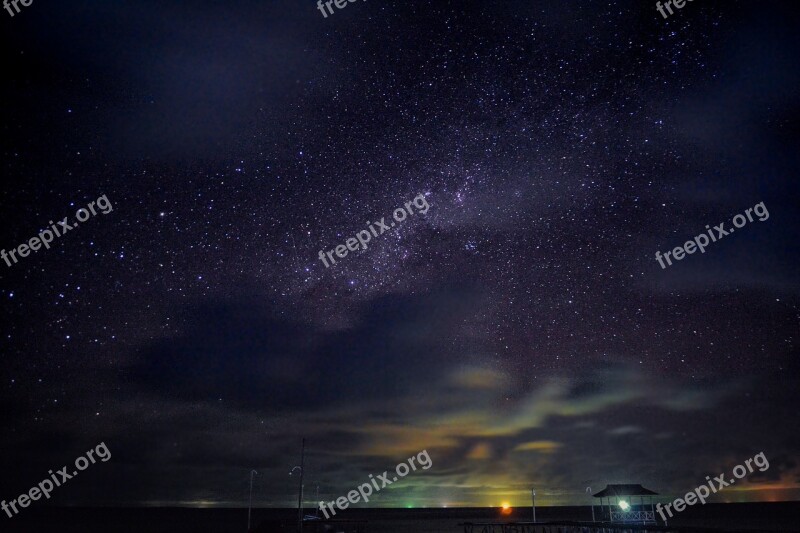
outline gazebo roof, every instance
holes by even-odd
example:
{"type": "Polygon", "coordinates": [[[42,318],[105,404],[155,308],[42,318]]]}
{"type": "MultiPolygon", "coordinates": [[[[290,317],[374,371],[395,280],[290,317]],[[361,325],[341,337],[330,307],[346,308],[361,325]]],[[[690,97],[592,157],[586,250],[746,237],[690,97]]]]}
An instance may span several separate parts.
{"type": "Polygon", "coordinates": [[[640,484],[610,484],[604,489],[592,496],[600,498],[604,497],[625,496],[632,496],[657,495],[657,493],[645,488],[640,484]]]}

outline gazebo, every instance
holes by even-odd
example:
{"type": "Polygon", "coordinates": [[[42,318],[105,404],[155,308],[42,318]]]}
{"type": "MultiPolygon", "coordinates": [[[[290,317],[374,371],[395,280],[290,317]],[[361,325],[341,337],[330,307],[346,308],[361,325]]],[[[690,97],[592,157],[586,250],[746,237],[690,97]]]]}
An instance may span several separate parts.
{"type": "Polygon", "coordinates": [[[652,499],[657,493],[645,488],[640,484],[610,484],[604,489],[592,496],[596,498],[600,498],[601,516],[605,516],[603,509],[603,499],[607,498],[608,513],[607,517],[610,522],[644,523],[656,523],[652,499]],[[646,510],[644,497],[648,497],[650,511],[646,510]],[[635,504],[634,497],[639,497],[639,505],[635,504]]]}

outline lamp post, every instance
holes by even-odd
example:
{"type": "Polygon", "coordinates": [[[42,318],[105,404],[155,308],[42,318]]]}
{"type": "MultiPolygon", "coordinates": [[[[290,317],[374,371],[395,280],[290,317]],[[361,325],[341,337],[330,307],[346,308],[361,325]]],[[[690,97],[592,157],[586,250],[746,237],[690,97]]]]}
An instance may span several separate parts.
{"type": "Polygon", "coordinates": [[[304,465],[304,458],[305,438],[303,438],[301,448],[301,466],[296,466],[289,472],[290,477],[297,468],[300,472],[298,502],[298,532],[302,533],[303,525],[303,512],[302,508],[303,496],[303,487],[304,465]]]}
{"type": "Polygon", "coordinates": [[[248,512],[248,526],[247,531],[250,532],[251,530],[251,519],[252,501],[252,497],[253,485],[254,475],[258,474],[256,470],[251,470],[250,477],[250,492],[248,512]]]}
{"type": "Polygon", "coordinates": [[[302,478],[303,468],[300,466],[295,466],[289,473],[290,476],[292,476],[295,470],[300,470],[300,483],[298,501],[298,532],[302,532],[302,503],[303,483],[302,478]]]}
{"type": "Polygon", "coordinates": [[[531,489],[532,499],[532,508],[533,522],[536,523],[535,499],[535,494],[536,496],[535,489],[533,488],[531,489]]]}

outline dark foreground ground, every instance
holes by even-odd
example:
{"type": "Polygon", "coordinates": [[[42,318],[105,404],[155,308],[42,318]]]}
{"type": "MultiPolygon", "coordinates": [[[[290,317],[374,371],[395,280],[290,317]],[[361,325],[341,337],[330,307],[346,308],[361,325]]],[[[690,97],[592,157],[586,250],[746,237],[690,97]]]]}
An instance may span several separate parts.
{"type": "MultiPolygon", "coordinates": [[[[0,532],[114,533],[245,533],[247,528],[247,509],[141,508],[99,508],[28,508],[12,518],[0,515],[0,532]]],[[[457,509],[378,509],[350,510],[344,513],[344,518],[367,521],[367,531],[371,533],[442,533],[463,531],[456,524],[466,521],[495,521],[530,520],[531,508],[518,508],[509,516],[501,516],[497,509],[477,508],[457,509]]],[[[713,504],[689,508],[671,521],[670,525],[714,527],[722,531],[740,530],[763,531],[800,531],[800,502],[781,502],[777,503],[713,504]]],[[[292,523],[298,515],[295,510],[273,509],[253,509],[253,526],[260,525],[259,532],[278,533],[279,529],[272,525],[276,519],[292,523]]],[[[591,520],[591,509],[587,507],[550,507],[537,509],[537,521],[574,520],[591,520]]]]}

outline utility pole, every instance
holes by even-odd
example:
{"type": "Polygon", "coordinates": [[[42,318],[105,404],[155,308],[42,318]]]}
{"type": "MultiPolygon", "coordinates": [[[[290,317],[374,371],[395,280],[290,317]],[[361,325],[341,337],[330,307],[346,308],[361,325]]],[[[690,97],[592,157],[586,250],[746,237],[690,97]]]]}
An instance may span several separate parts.
{"type": "Polygon", "coordinates": [[[250,478],[250,494],[248,512],[248,530],[247,528],[248,533],[251,531],[251,519],[252,501],[253,483],[254,475],[257,474],[257,471],[251,469],[250,478]]]}
{"type": "Polygon", "coordinates": [[[298,501],[298,532],[302,533],[303,525],[303,511],[302,507],[303,497],[303,488],[304,466],[304,457],[305,439],[303,436],[301,447],[301,454],[300,477],[300,481],[298,501]]]}

